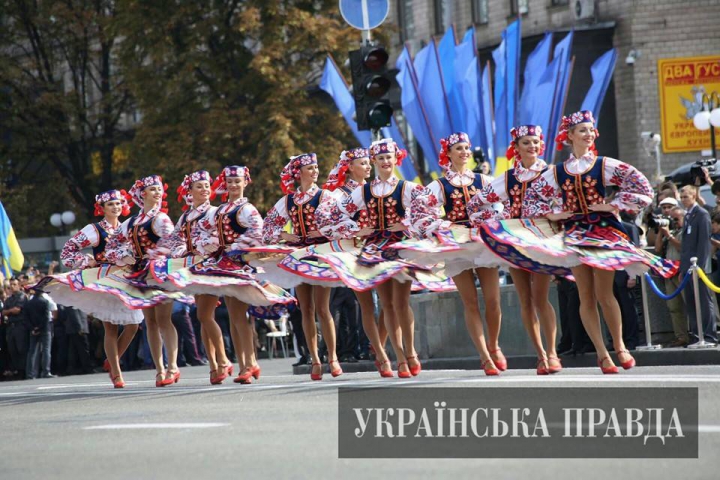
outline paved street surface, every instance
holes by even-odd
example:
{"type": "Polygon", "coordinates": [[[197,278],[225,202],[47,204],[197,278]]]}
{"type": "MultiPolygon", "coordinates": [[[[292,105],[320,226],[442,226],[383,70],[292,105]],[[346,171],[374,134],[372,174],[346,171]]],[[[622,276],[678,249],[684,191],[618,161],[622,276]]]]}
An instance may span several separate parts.
{"type": "Polygon", "coordinates": [[[0,383],[0,479],[11,480],[30,478],[156,479],[263,478],[394,478],[412,480],[421,478],[556,479],[706,479],[717,478],[720,447],[720,366],[641,367],[613,376],[602,376],[597,368],[574,368],[550,377],[537,377],[532,370],[510,370],[498,378],[488,378],[478,371],[441,370],[427,371],[412,380],[384,379],[373,373],[346,374],[334,380],[328,373],[321,382],[310,382],[308,376],[291,376],[290,360],[261,360],[262,378],[253,385],[243,386],[228,382],[221,386],[210,386],[206,367],[183,368],[180,384],[165,388],[155,388],[152,370],[126,373],[126,389],[114,390],[106,374],[0,383]],[[638,460],[596,459],[402,459],[362,460],[337,458],[337,386],[379,387],[402,386],[484,387],[551,387],[698,386],[700,401],[700,438],[699,459],[638,460]]]}

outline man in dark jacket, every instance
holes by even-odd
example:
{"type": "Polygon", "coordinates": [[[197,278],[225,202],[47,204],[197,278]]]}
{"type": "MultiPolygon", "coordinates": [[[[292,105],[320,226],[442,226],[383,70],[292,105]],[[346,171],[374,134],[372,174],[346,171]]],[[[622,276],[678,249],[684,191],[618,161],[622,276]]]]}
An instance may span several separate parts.
{"type": "Polygon", "coordinates": [[[85,313],[75,308],[63,306],[59,306],[58,311],[58,322],[63,322],[65,331],[67,348],[67,374],[87,374],[93,372],[92,362],[89,350],[89,328],[87,316],[85,313]]]}
{"type": "Polygon", "coordinates": [[[51,373],[51,352],[53,320],[57,315],[57,305],[41,290],[31,290],[32,295],[25,305],[25,313],[29,327],[30,333],[26,371],[26,379],[34,379],[38,374],[42,378],[54,377],[51,373]],[[39,371],[38,373],[38,356],[40,360],[39,371]]]}
{"type": "Polygon", "coordinates": [[[18,379],[24,379],[27,358],[28,340],[29,334],[24,310],[27,298],[21,287],[19,279],[15,277],[10,280],[11,295],[5,302],[2,314],[7,323],[7,331],[6,335],[9,354],[11,360],[13,376],[18,379]]]}
{"type": "MultiPolygon", "coordinates": [[[[690,268],[692,257],[697,257],[697,265],[705,271],[709,271],[710,253],[710,243],[711,223],[709,213],[697,204],[696,189],[691,186],[685,186],[680,191],[682,204],[686,211],[682,235],[680,269],[682,273],[690,268]]],[[[709,291],[701,280],[699,283],[699,294],[700,316],[705,342],[717,343],[715,314],[709,291]]],[[[693,282],[689,282],[684,291],[685,305],[691,332],[691,341],[700,341],[697,323],[695,299],[693,282]]]]}

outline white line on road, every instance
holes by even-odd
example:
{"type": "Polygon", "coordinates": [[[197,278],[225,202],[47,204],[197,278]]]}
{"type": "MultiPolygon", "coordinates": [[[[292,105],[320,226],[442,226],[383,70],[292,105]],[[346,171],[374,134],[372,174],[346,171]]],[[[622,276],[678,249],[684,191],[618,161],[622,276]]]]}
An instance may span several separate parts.
{"type": "Polygon", "coordinates": [[[139,424],[112,424],[83,427],[83,430],[113,430],[136,429],[189,429],[211,428],[224,427],[230,425],[229,423],[145,423],[139,424]]]}

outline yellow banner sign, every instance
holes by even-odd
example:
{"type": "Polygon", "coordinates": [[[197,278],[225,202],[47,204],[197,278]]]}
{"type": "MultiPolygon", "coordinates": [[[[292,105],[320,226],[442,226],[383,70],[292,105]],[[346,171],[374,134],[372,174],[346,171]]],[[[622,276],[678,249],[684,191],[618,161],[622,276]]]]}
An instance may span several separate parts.
{"type": "Polygon", "coordinates": [[[662,146],[665,153],[696,151],[710,148],[710,131],[699,131],[693,124],[693,118],[695,114],[702,110],[702,100],[703,94],[709,94],[717,90],[720,94],[720,56],[696,57],[665,59],[658,60],[658,70],[660,105],[662,128],[662,146]]]}

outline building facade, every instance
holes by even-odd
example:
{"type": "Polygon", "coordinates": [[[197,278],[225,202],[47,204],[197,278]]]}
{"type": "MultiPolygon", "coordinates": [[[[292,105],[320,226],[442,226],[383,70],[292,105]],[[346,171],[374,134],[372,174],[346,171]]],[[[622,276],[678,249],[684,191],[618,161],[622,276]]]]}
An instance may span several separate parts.
{"type": "MultiPolygon", "coordinates": [[[[546,31],[557,32],[553,39],[556,44],[572,28],[575,32],[572,54],[576,58],[565,113],[579,109],[585,93],[591,84],[590,65],[603,53],[614,46],[618,52],[617,66],[600,114],[598,148],[601,153],[619,158],[637,166],[650,177],[655,177],[656,161],[652,151],[648,152],[641,136],[642,132],[661,132],[660,98],[658,84],[658,59],[720,55],[720,0],[392,0],[388,22],[395,25],[390,46],[396,56],[406,42],[414,55],[433,36],[438,38],[453,24],[459,38],[469,26],[475,25],[478,51],[482,60],[491,58],[490,53],[500,42],[502,31],[520,14],[523,40],[521,72],[526,58],[546,31]]],[[[666,153],[661,156],[662,172],[666,175],[678,166],[701,158],[700,150],[680,153],[666,153]]]]}

